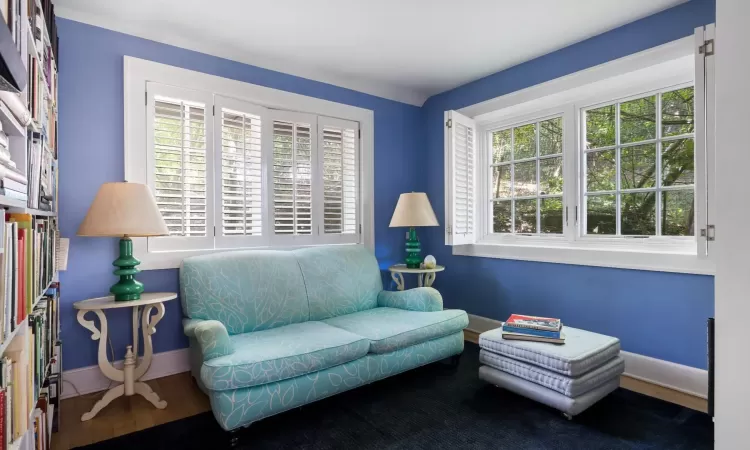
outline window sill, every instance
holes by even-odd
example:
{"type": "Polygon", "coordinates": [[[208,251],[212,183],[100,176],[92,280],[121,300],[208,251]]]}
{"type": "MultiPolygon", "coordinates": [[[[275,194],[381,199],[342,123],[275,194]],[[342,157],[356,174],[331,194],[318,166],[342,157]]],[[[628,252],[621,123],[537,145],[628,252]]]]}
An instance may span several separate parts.
{"type": "Polygon", "coordinates": [[[539,244],[534,245],[504,244],[483,242],[475,244],[458,246],[453,247],[453,255],[471,256],[577,265],[668,272],[711,275],[715,274],[715,265],[711,259],[698,257],[695,253],[690,253],[674,251],[657,251],[655,250],[593,247],[589,245],[578,245],[569,243],[549,245],[539,244]]]}
{"type": "Polygon", "coordinates": [[[137,269],[144,270],[175,269],[180,268],[182,261],[186,258],[197,256],[237,251],[254,250],[292,250],[300,248],[328,245],[364,245],[359,243],[351,244],[327,244],[307,245],[285,246],[269,246],[238,248],[227,248],[205,249],[177,251],[153,251],[149,252],[145,250],[145,238],[133,238],[134,242],[134,256],[142,262],[137,269]]]}

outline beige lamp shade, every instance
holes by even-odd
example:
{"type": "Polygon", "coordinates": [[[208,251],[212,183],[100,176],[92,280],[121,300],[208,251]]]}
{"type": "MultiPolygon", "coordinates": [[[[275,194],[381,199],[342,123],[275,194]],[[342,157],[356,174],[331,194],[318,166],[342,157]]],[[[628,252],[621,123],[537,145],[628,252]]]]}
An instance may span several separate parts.
{"type": "Polygon", "coordinates": [[[426,194],[419,192],[413,192],[409,193],[401,193],[390,223],[389,227],[408,227],[431,226],[439,226],[438,221],[426,194]]]}
{"type": "Polygon", "coordinates": [[[98,192],[77,232],[78,236],[121,237],[125,236],[134,237],[143,237],[168,235],[169,231],[162,217],[150,188],[145,184],[123,182],[106,183],[101,186],[98,192]]]}

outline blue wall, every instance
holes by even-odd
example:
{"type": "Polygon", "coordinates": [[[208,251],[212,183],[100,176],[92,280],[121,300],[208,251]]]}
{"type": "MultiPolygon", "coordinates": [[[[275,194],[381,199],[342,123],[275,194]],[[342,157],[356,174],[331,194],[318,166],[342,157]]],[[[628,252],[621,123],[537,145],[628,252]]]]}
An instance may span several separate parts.
{"type": "MultiPolygon", "coordinates": [[[[442,228],[427,231],[425,245],[448,270],[438,276],[435,286],[441,291],[448,306],[461,308],[478,315],[503,320],[512,312],[561,317],[566,324],[620,337],[624,350],[699,368],[706,368],[705,320],[714,312],[714,277],[482,258],[454,256],[444,242],[442,228]]],[[[715,21],[715,0],[691,0],[689,2],[430,98],[423,107],[427,138],[427,193],[439,218],[444,215],[443,158],[443,114],[445,110],[458,109],[556,78],[693,34],[694,28],[715,21]]]]}
{"type": "MultiPolygon", "coordinates": [[[[60,223],[63,236],[72,238],[67,272],[61,274],[62,324],[66,349],[65,370],[96,364],[96,345],[75,319],[72,302],[105,294],[114,279],[109,262],[117,256],[115,239],[75,237],[75,233],[101,183],[123,180],[123,55],[127,55],[370,109],[375,112],[375,219],[376,253],[382,268],[401,258],[403,231],[387,227],[399,193],[426,189],[438,217],[444,217],[442,112],[474,104],[692,34],[694,27],[715,21],[715,0],[692,0],[687,3],[428,99],[422,109],[349,90],[255,67],[58,18],[61,53],[59,85],[60,223]]],[[[705,319],[713,314],[713,277],[454,256],[444,244],[441,228],[422,231],[423,246],[449,268],[437,278],[436,286],[443,293],[446,305],[495,319],[505,319],[512,311],[562,317],[565,323],[621,337],[625,350],[692,366],[705,368],[705,319]]],[[[168,302],[167,312],[153,341],[157,353],[187,346],[181,330],[179,302],[168,302]]],[[[130,339],[128,314],[109,314],[112,339],[118,360],[130,339]]],[[[150,290],[177,291],[177,270],[146,271],[140,276],[150,290]]]]}
{"type": "MultiPolygon", "coordinates": [[[[105,238],[78,238],[75,233],[100,185],[105,182],[124,180],[123,140],[123,56],[127,55],[220,76],[374,110],[375,121],[375,224],[376,254],[383,268],[400,258],[403,237],[400,230],[387,227],[399,193],[422,189],[425,177],[416,175],[408,168],[416,166],[421,157],[422,121],[420,108],[301,78],[146,40],[64,19],[58,19],[60,43],[59,109],[60,225],[62,236],[71,238],[68,270],[61,275],[62,329],[66,351],[63,367],[67,370],[96,364],[96,343],[90,340],[90,334],[77,323],[71,303],[79,300],[104,295],[115,280],[110,263],[116,258],[116,240],[105,238]]],[[[179,301],[167,303],[166,316],[158,327],[154,340],[155,353],[186,347],[187,342],[182,332],[179,301]]],[[[124,348],[130,341],[129,314],[124,312],[108,314],[113,345],[118,359],[123,358],[124,348]]],[[[146,271],[139,277],[151,291],[178,291],[178,270],[146,271]]]]}

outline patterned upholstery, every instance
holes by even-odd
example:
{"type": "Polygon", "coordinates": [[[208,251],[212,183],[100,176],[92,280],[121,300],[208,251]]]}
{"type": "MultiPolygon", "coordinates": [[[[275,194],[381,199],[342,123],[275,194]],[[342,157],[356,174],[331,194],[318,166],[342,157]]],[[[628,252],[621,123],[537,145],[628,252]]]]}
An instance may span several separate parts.
{"type": "Polygon", "coordinates": [[[237,351],[228,355],[205,361],[201,370],[201,381],[209,390],[227,390],[254,386],[287,379],[314,372],[351,361],[366,355],[369,347],[369,340],[341,329],[329,326],[321,322],[305,322],[268,330],[231,336],[232,344],[237,351]]]}
{"type": "Polygon", "coordinates": [[[324,320],[324,323],[353,332],[370,340],[370,353],[386,353],[455,333],[468,326],[468,315],[462,310],[450,310],[431,312],[420,312],[384,307],[379,307],[369,310],[324,320]]]}
{"type": "Polygon", "coordinates": [[[230,430],[249,425],[253,422],[384,378],[461,353],[464,347],[463,333],[459,332],[451,335],[386,354],[371,354],[359,359],[321,371],[286,380],[253,387],[228,391],[210,391],[210,400],[214,415],[222,428],[230,430]]]}
{"type": "Polygon", "coordinates": [[[295,256],[291,252],[254,250],[223,253],[184,258],[180,272],[181,301],[183,312],[188,318],[217,320],[223,323],[230,335],[263,330],[285,325],[307,321],[309,314],[305,285],[295,256]]]}
{"type": "Polygon", "coordinates": [[[294,251],[304,278],[308,296],[310,315],[309,320],[319,320],[373,308],[377,305],[378,294],[382,291],[382,281],[377,261],[372,253],[362,245],[344,246],[312,247],[294,251]]]}
{"type": "Polygon", "coordinates": [[[318,247],[287,251],[243,251],[188,258],[183,261],[180,278],[184,330],[190,341],[191,371],[202,390],[209,395],[215,417],[225,429],[235,429],[271,415],[459,353],[463,350],[463,328],[469,324],[466,312],[456,310],[443,311],[441,295],[431,287],[399,292],[383,292],[379,265],[370,251],[359,245],[318,247]]]}

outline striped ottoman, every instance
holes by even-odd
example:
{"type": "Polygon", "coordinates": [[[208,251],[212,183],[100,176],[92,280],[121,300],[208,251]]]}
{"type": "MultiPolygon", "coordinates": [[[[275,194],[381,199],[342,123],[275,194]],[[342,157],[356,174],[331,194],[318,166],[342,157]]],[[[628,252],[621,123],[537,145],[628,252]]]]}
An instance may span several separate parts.
{"type": "Polygon", "coordinates": [[[501,328],[482,333],[479,338],[480,362],[479,377],[488,382],[562,411],[569,419],[583,411],[620,386],[619,379],[624,370],[624,360],[620,357],[620,339],[565,326],[564,331],[566,338],[564,345],[503,339],[501,328]]]}

